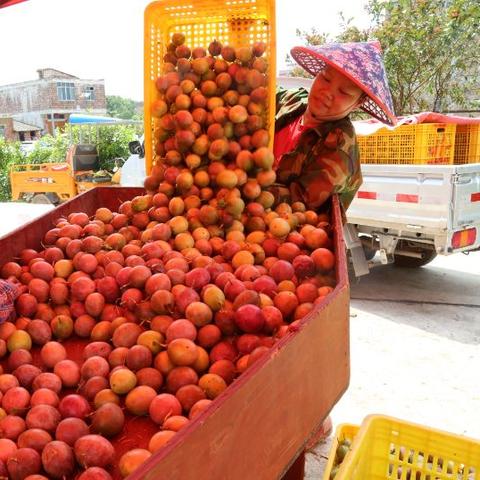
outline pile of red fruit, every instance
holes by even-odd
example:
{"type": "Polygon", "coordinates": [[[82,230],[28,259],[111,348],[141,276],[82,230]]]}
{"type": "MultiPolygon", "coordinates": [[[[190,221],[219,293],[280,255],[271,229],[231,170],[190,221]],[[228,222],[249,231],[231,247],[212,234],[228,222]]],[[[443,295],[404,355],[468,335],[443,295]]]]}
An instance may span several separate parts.
{"type": "Polygon", "coordinates": [[[42,251],[23,250],[17,260],[4,264],[0,275],[18,284],[23,291],[16,301],[17,318],[0,326],[0,475],[15,479],[71,478],[82,469],[79,480],[111,479],[109,471],[116,457],[112,442],[122,434],[126,415],[148,416],[160,429],[139,448],[126,452],[118,461],[119,472],[125,477],[201,412],[241,374],[321,302],[335,284],[334,260],[328,216],[307,209],[302,203],[277,203],[268,189],[276,179],[266,126],[267,70],[263,44],[236,49],[213,42],[206,51],[197,48],[190,52],[181,34],[174,34],[166,56],[166,72],[156,82],[160,94],[151,109],[156,114],[156,162],[145,182],[146,194],[121,204],[116,212],[100,207],[91,219],[86,213],[71,213],[45,234],[42,251]],[[68,343],[80,339],[87,340],[81,363],[68,358],[68,343]]]}

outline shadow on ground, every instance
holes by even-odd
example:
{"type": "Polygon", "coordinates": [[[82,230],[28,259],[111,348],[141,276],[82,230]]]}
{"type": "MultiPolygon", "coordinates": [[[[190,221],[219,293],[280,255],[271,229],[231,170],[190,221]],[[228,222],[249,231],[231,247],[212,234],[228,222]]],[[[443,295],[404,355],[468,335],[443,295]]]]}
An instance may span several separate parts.
{"type": "Polygon", "coordinates": [[[480,273],[454,270],[433,264],[419,269],[407,269],[390,266],[382,266],[372,270],[370,274],[357,279],[351,276],[351,307],[381,316],[389,320],[423,330],[466,344],[480,344],[480,273]]]}
{"type": "Polygon", "coordinates": [[[432,265],[415,269],[400,268],[390,265],[373,268],[369,274],[357,279],[350,277],[352,299],[367,300],[416,302],[480,307],[480,273],[461,272],[432,265]]]}

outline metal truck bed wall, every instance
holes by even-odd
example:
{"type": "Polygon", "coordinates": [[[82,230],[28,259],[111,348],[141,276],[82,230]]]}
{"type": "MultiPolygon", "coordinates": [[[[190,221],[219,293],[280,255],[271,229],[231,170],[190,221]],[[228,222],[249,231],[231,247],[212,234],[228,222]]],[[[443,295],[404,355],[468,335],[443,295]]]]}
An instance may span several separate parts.
{"type": "MultiPolygon", "coordinates": [[[[280,478],[302,452],[308,439],[320,428],[322,422],[348,387],[350,372],[349,341],[349,289],[344,242],[338,200],[334,197],[332,218],[336,259],[337,286],[324,302],[302,320],[298,331],[289,333],[240,377],[201,414],[130,476],[129,480],[204,480],[242,480],[259,479],[272,480],[280,478]]],[[[24,248],[41,248],[40,242],[45,232],[53,226],[55,219],[75,211],[83,211],[91,215],[101,206],[116,210],[121,203],[142,192],[139,188],[100,187],[86,192],[0,239],[0,263],[11,260],[24,248]]],[[[130,418],[126,423],[126,433],[113,440],[118,455],[131,448],[146,448],[151,434],[159,428],[146,418],[130,418]]],[[[121,478],[115,468],[114,478],[121,478]]],[[[295,478],[304,478],[300,472],[295,478]]],[[[75,360],[79,358],[76,351],[75,360]]]]}
{"type": "Polygon", "coordinates": [[[410,231],[432,236],[444,236],[443,244],[447,245],[453,231],[480,224],[480,163],[463,165],[362,165],[363,183],[347,213],[349,223],[364,226],[393,229],[403,233],[410,231]]]}

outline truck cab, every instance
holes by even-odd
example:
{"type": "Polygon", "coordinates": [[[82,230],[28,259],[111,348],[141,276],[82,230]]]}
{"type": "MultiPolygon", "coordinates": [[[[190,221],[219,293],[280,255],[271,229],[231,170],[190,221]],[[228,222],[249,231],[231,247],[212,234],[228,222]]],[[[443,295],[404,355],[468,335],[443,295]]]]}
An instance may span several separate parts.
{"type": "Polygon", "coordinates": [[[144,141],[144,135],[139,140],[133,141],[129,143],[129,147],[130,155],[121,168],[120,183],[121,186],[130,187],[143,187],[143,183],[146,176],[144,141]]]}

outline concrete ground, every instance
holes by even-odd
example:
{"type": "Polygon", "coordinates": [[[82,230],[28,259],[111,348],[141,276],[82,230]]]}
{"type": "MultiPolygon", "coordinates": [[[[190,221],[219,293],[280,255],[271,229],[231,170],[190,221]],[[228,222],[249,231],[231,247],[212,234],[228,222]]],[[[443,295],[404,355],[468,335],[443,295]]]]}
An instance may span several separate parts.
{"type": "MultiPolygon", "coordinates": [[[[419,269],[402,269],[391,266],[378,267],[358,281],[351,280],[351,378],[349,388],[331,412],[334,428],[341,423],[360,424],[366,415],[374,413],[385,414],[447,431],[480,439],[480,390],[477,383],[480,366],[480,251],[468,255],[458,254],[438,257],[428,265],[419,269]]],[[[321,479],[333,435],[307,455],[306,480],[321,479]]]]}
{"type": "Polygon", "coordinates": [[[0,204],[0,236],[5,235],[40,216],[54,208],[54,206],[50,204],[37,204],[18,202],[4,202],[0,204]]]}

